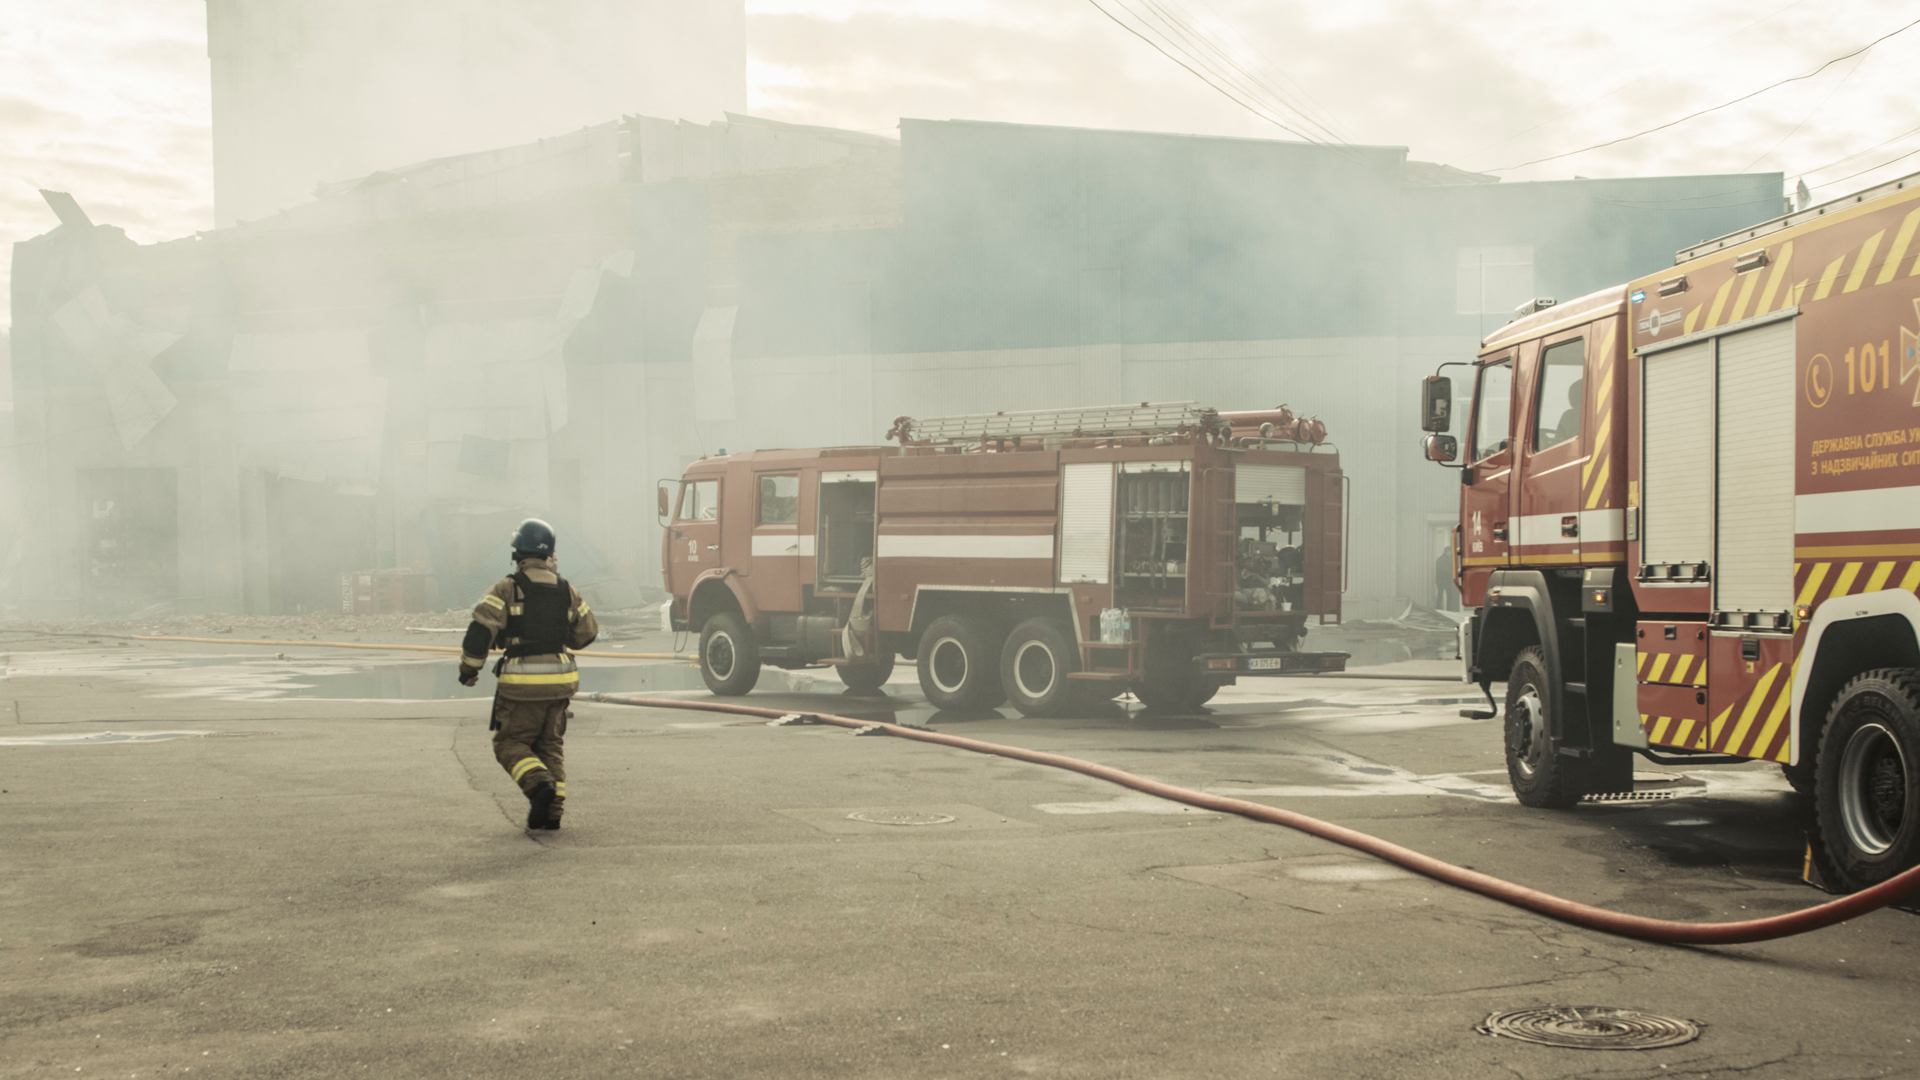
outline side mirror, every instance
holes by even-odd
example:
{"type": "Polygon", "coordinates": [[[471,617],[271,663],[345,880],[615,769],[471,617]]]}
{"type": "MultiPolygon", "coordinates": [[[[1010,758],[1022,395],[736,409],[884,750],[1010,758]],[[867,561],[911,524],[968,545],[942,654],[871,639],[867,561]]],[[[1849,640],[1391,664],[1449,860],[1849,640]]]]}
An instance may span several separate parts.
{"type": "Polygon", "coordinates": [[[1429,432],[1445,432],[1449,430],[1452,399],[1451,378],[1436,375],[1425,378],[1422,383],[1422,430],[1429,432]]]}
{"type": "Polygon", "coordinates": [[[657,514],[659,521],[662,525],[666,523],[671,511],[671,505],[668,487],[670,481],[661,481],[657,487],[657,514]]]}
{"type": "Polygon", "coordinates": [[[1458,458],[1458,442],[1454,436],[1442,434],[1429,434],[1424,441],[1424,455],[1428,461],[1445,464],[1450,464],[1458,458]]]}

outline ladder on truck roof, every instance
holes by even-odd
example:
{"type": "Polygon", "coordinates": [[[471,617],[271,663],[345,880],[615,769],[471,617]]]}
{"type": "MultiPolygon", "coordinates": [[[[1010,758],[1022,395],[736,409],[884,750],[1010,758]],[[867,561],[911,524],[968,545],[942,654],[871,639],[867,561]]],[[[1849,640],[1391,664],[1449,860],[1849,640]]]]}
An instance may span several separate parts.
{"type": "Polygon", "coordinates": [[[970,443],[1001,439],[1065,437],[1087,438],[1180,435],[1213,428],[1219,423],[1217,411],[1187,401],[975,414],[924,419],[900,416],[887,436],[899,439],[902,444],[970,443]]]}

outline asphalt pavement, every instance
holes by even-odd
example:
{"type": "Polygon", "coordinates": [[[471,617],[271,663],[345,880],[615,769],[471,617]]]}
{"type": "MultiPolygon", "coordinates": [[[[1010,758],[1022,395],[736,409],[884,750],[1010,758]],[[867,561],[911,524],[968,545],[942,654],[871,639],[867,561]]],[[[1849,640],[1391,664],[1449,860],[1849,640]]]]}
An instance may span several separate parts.
{"type": "MultiPolygon", "coordinates": [[[[562,831],[524,832],[525,801],[491,757],[484,687],[456,698],[448,661],[362,653],[17,636],[0,693],[0,1077],[1209,1077],[1854,1077],[1919,1075],[1920,917],[1894,909],[1783,942],[1716,948],[1671,948],[1570,928],[1284,829],[1169,803],[1061,770],[906,741],[729,716],[578,702],[568,735],[569,805],[562,831]],[[1479,1034],[1488,1014],[1544,1006],[1612,1006],[1700,1022],[1698,1040],[1659,1050],[1568,1050],[1479,1034]]],[[[1073,755],[1181,785],[1299,810],[1549,892],[1610,908],[1682,920],[1733,920],[1791,911],[1826,898],[1798,880],[1809,809],[1768,765],[1642,770],[1640,798],[1545,812],[1518,807],[1507,791],[1497,723],[1458,717],[1473,693],[1445,662],[1413,660],[1355,670],[1362,677],[1249,680],[1191,716],[1156,716],[1124,701],[1064,721],[930,712],[904,666],[882,699],[852,697],[828,671],[771,672],[747,703],[925,724],[954,734],[1073,755]]],[[[587,688],[704,699],[688,666],[591,660],[587,688]]]]}

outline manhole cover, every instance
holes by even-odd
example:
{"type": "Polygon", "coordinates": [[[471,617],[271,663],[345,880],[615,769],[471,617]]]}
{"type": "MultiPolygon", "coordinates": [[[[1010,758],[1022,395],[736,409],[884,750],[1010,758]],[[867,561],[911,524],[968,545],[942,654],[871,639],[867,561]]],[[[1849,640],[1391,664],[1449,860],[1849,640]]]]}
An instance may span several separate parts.
{"type": "Polygon", "coordinates": [[[1568,1007],[1550,1006],[1490,1015],[1476,1030],[1484,1034],[1558,1047],[1606,1050],[1640,1050],[1670,1047],[1690,1042],[1698,1037],[1702,1026],[1694,1021],[1658,1016],[1628,1009],[1599,1006],[1568,1007]]]}
{"type": "Polygon", "coordinates": [[[957,819],[952,815],[904,810],[862,810],[853,812],[847,815],[849,819],[876,824],[906,826],[917,826],[934,825],[952,822],[957,819]]]}

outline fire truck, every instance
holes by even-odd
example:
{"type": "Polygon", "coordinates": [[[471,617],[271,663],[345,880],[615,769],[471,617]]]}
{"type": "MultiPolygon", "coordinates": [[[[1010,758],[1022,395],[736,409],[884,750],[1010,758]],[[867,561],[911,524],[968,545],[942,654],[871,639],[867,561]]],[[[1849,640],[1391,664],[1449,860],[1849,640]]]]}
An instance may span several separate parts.
{"type": "Polygon", "coordinates": [[[1567,806],[1588,795],[1632,790],[1632,754],[1665,763],[1779,762],[1795,788],[1813,796],[1817,826],[1810,852],[1844,888],[1866,887],[1920,862],[1920,345],[1920,177],[1909,177],[1679,251],[1673,268],[1563,304],[1533,300],[1479,348],[1463,448],[1449,431],[1454,396],[1446,374],[1426,379],[1422,399],[1427,458],[1461,470],[1460,519],[1455,534],[1457,579],[1471,616],[1460,631],[1467,678],[1485,691],[1505,680],[1504,743],[1512,788],[1526,806],[1567,806]]]}
{"type": "Polygon", "coordinates": [[[1228,414],[1186,403],[1121,406],[896,421],[887,446],[757,451],[702,459],[658,489],[673,628],[699,633],[700,672],[715,695],[750,692],[762,667],[831,666],[851,689],[872,692],[888,679],[897,657],[914,660],[925,697],[940,709],[983,709],[1009,702],[1028,716],[1050,716],[1130,691],[1152,709],[1195,709],[1239,677],[1340,671],[1347,654],[1300,651],[1309,620],[1339,621],[1345,481],[1323,425],[1285,410],[1228,414]]]}

